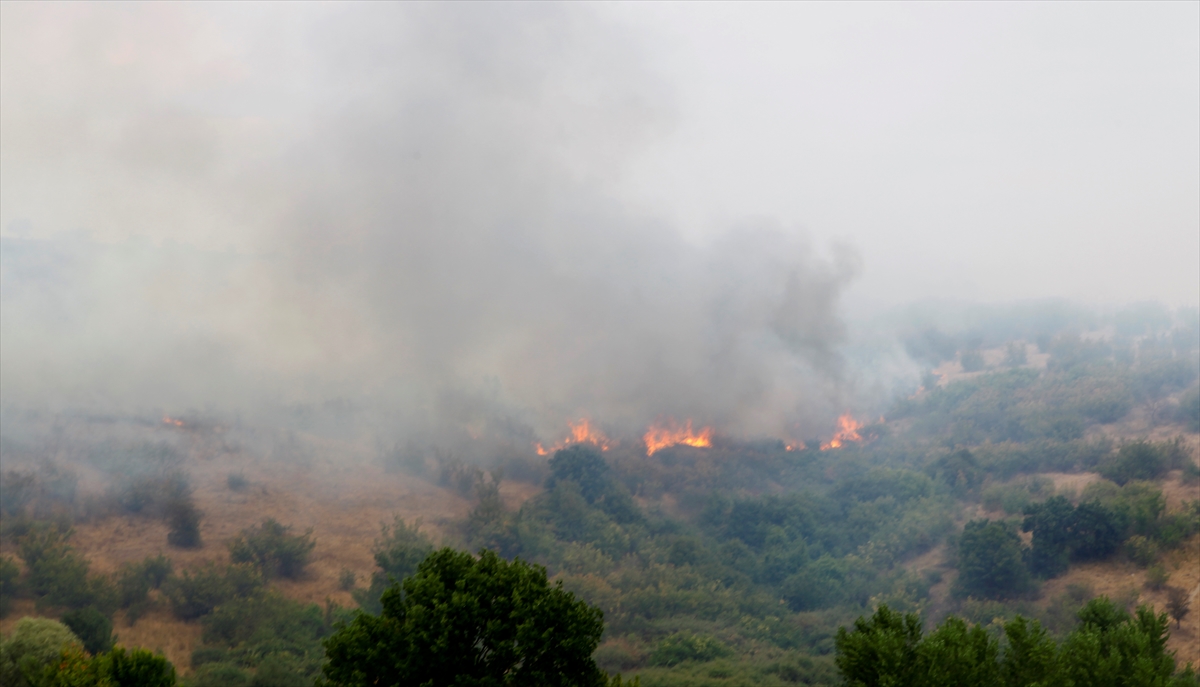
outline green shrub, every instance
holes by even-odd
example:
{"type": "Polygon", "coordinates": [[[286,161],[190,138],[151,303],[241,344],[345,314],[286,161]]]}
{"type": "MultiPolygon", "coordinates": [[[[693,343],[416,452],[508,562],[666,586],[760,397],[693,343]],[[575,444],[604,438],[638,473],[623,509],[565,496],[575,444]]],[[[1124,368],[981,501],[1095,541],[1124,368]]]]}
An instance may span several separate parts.
{"type": "Polygon", "coordinates": [[[722,642],[711,636],[684,631],[672,634],[661,640],[649,657],[649,664],[659,666],[673,666],[686,661],[704,662],[731,655],[732,651],[722,642]]]}
{"type": "Polygon", "coordinates": [[[1115,455],[1104,461],[1098,468],[1101,475],[1121,485],[1134,480],[1151,480],[1160,477],[1168,468],[1168,457],[1160,446],[1145,440],[1140,440],[1123,444],[1115,455]]]}
{"type": "Polygon", "coordinates": [[[406,577],[415,573],[419,565],[433,550],[432,542],[420,532],[420,521],[414,521],[410,526],[402,519],[397,516],[391,525],[383,524],[380,539],[376,540],[373,549],[375,561],[379,569],[373,574],[369,588],[353,590],[352,597],[366,613],[378,614],[381,610],[380,599],[384,590],[394,581],[401,581],[406,577]]]}
{"type": "Polygon", "coordinates": [[[956,582],[956,596],[995,599],[1023,596],[1034,590],[1034,584],[1024,562],[1020,538],[1014,530],[1004,523],[985,520],[976,520],[967,523],[959,541],[959,576],[956,582]]]}
{"type": "Polygon", "coordinates": [[[98,654],[106,652],[112,648],[113,640],[112,631],[113,627],[111,618],[92,606],[86,608],[73,610],[63,614],[61,620],[80,640],[87,651],[92,654],[98,654]]]}
{"type": "Polygon", "coordinates": [[[1147,568],[1145,584],[1147,588],[1157,591],[1165,588],[1171,575],[1161,563],[1157,563],[1147,568]]]}
{"type": "Polygon", "coordinates": [[[313,683],[313,679],[305,674],[296,661],[286,654],[273,654],[266,657],[258,666],[251,683],[251,687],[310,687],[313,683]]]}
{"type": "Polygon", "coordinates": [[[312,529],[307,530],[304,535],[290,535],[290,526],[285,526],[268,517],[261,525],[245,529],[228,546],[234,563],[248,563],[256,565],[267,578],[278,576],[295,579],[301,575],[315,544],[311,539],[312,529]]]}
{"type": "Polygon", "coordinates": [[[212,663],[201,666],[187,683],[190,687],[250,687],[252,676],[245,670],[235,665],[228,663],[212,663]]]}
{"type": "Polygon", "coordinates": [[[228,565],[225,569],[211,563],[193,571],[184,571],[181,575],[169,578],[162,587],[173,612],[180,619],[191,620],[207,615],[220,605],[232,600],[249,598],[263,589],[262,575],[253,567],[243,564],[228,565]]]}
{"type": "Polygon", "coordinates": [[[339,575],[339,590],[348,591],[354,589],[357,581],[357,576],[354,571],[347,569],[343,569],[339,575]]]}
{"type": "Polygon", "coordinates": [[[201,515],[189,494],[181,494],[171,499],[165,506],[165,512],[169,530],[167,541],[169,545],[180,548],[199,548],[202,543],[199,527],[201,515]]]}
{"type": "Polygon", "coordinates": [[[105,611],[111,611],[115,604],[115,592],[107,578],[88,575],[89,563],[68,542],[73,533],[69,528],[65,531],[53,526],[42,524],[35,527],[21,540],[19,550],[28,570],[27,584],[39,607],[78,608],[94,605],[105,611]]]}
{"type": "Polygon", "coordinates": [[[1151,565],[1159,556],[1159,549],[1157,544],[1153,540],[1141,535],[1134,535],[1125,540],[1125,547],[1126,553],[1131,560],[1143,567],[1151,565]]]}
{"type": "Polygon", "coordinates": [[[175,667],[164,657],[143,649],[134,649],[127,652],[123,647],[116,647],[107,656],[101,657],[105,667],[105,671],[115,687],[175,687],[177,680],[175,667]]]}
{"type": "Polygon", "coordinates": [[[45,669],[59,659],[62,649],[69,645],[82,646],[78,638],[63,623],[45,618],[27,618],[18,620],[11,635],[0,646],[0,683],[6,687],[32,687],[45,669]]]}

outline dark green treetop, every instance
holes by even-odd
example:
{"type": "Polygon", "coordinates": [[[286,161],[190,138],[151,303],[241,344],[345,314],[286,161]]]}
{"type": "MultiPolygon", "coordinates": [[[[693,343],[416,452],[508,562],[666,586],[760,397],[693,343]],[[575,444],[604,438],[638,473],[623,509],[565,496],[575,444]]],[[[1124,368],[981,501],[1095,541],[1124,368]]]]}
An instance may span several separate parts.
{"type": "Polygon", "coordinates": [[[478,687],[530,685],[563,686],[605,685],[608,679],[591,658],[603,631],[602,613],[561,588],[561,584],[550,586],[544,568],[517,560],[509,562],[484,549],[478,558],[446,547],[430,555],[412,576],[386,590],[382,598],[382,615],[361,614],[326,640],[325,686],[332,687],[356,687],[370,685],[448,685],[478,687]]]}

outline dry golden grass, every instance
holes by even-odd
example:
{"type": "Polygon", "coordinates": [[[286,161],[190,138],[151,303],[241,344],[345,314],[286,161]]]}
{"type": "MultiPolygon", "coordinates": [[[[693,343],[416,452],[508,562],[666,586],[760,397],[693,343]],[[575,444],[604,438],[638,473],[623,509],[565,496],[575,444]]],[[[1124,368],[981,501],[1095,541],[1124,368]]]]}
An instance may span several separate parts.
{"type": "MultiPolygon", "coordinates": [[[[226,543],[243,529],[271,517],[301,533],[310,527],[316,544],[304,575],[297,580],[278,580],[273,583],[284,595],[303,602],[353,604],[350,593],[339,588],[339,578],[343,570],[353,570],[361,582],[369,578],[375,567],[371,549],[383,523],[390,523],[395,516],[422,521],[422,529],[436,542],[454,538],[447,525],[466,516],[471,503],[460,495],[404,473],[387,471],[367,458],[361,447],[313,441],[319,451],[293,463],[285,457],[254,458],[242,453],[221,453],[204,437],[191,441],[186,468],[194,489],[195,502],[203,514],[201,531],[203,546],[185,551],[167,546],[168,527],[161,520],[126,514],[114,515],[76,524],[73,545],[87,557],[94,572],[114,573],[122,564],[165,553],[173,560],[176,570],[193,568],[208,562],[225,562],[229,559],[226,543]],[[229,473],[241,473],[250,483],[242,492],[229,489],[227,480],[229,473]]],[[[184,673],[188,672],[191,652],[200,638],[200,623],[178,621],[161,606],[127,627],[120,613],[115,623],[120,644],[162,651],[184,673]]],[[[533,486],[506,482],[501,485],[502,496],[513,507],[537,491],[533,486]]],[[[0,624],[0,631],[8,632],[19,617],[39,614],[30,601],[21,600],[0,624]]],[[[78,466],[82,485],[98,484],[87,467],[78,466]]]]}

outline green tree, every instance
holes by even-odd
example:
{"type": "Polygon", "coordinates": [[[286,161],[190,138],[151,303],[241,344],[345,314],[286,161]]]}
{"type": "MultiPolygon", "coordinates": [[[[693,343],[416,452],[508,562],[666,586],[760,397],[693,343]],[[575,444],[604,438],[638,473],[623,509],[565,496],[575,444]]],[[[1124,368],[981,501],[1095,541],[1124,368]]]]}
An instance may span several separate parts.
{"type": "Polygon", "coordinates": [[[921,684],[930,685],[969,685],[973,687],[998,687],[1000,683],[1000,671],[998,661],[998,642],[979,625],[968,627],[964,621],[956,617],[950,617],[922,641],[919,648],[921,684]]]}
{"type": "Polygon", "coordinates": [[[1059,655],[1058,676],[1059,683],[1100,687],[1153,687],[1170,685],[1175,669],[1174,657],[1164,649],[1169,634],[1166,614],[1155,615],[1150,607],[1141,606],[1134,617],[1116,607],[1107,597],[1099,597],[1089,602],[1079,613],[1080,626],[1064,639],[1059,655]]]}
{"type": "Polygon", "coordinates": [[[105,671],[115,687],[175,687],[177,680],[176,669],[166,658],[143,649],[135,649],[128,651],[122,647],[116,647],[105,656],[100,657],[105,667],[105,671]]]}
{"type": "Polygon", "coordinates": [[[1027,594],[1033,589],[1033,583],[1029,572],[1023,560],[1020,538],[1014,530],[1003,523],[984,520],[977,520],[967,523],[961,536],[959,546],[959,576],[956,590],[959,596],[971,596],[990,599],[1015,597],[1027,594]]]}
{"type": "Polygon", "coordinates": [[[396,517],[392,525],[383,524],[381,538],[374,543],[374,559],[379,569],[372,576],[370,587],[366,589],[355,590],[352,596],[364,611],[373,614],[378,614],[382,611],[381,598],[385,590],[395,582],[401,581],[415,572],[422,561],[433,551],[434,547],[428,538],[420,532],[420,521],[415,521],[409,526],[402,518],[396,517]]]}
{"type": "Polygon", "coordinates": [[[341,687],[392,684],[479,686],[536,685],[605,685],[606,677],[591,658],[603,630],[602,613],[562,589],[561,583],[550,587],[544,568],[517,560],[510,563],[489,551],[481,551],[478,558],[446,548],[435,552],[421,563],[416,574],[389,588],[382,597],[383,614],[376,616],[362,613],[324,642],[328,661],[324,670],[327,685],[341,687]]]}
{"type": "Polygon", "coordinates": [[[73,610],[63,614],[61,620],[83,643],[84,648],[91,654],[99,654],[109,651],[112,647],[113,639],[112,632],[113,626],[112,621],[109,617],[93,606],[81,609],[73,610]]]}
{"type": "Polygon", "coordinates": [[[1057,657],[1057,647],[1044,628],[1036,621],[1030,621],[1019,615],[1003,627],[1007,643],[1000,667],[1002,684],[1006,687],[1025,687],[1033,685],[1047,684],[1055,669],[1057,657]]]}
{"type": "Polygon", "coordinates": [[[848,687],[901,687],[915,684],[919,674],[918,649],[922,636],[920,617],[915,614],[902,615],[889,609],[886,604],[880,606],[869,621],[861,617],[856,620],[852,632],[843,627],[839,629],[836,637],[837,665],[848,687]]]}
{"type": "Polygon", "coordinates": [[[78,638],[63,624],[55,620],[28,617],[18,620],[10,637],[0,644],[0,683],[6,687],[27,687],[36,682],[44,670],[58,659],[63,648],[69,645],[82,647],[78,638]]]}
{"type": "Polygon", "coordinates": [[[1035,573],[1048,578],[1056,577],[1066,571],[1069,563],[1070,532],[1073,522],[1075,509],[1064,496],[1055,496],[1039,504],[1034,504],[1025,508],[1025,518],[1022,524],[1022,531],[1032,532],[1032,548],[1030,554],[1030,566],[1035,573]]]}

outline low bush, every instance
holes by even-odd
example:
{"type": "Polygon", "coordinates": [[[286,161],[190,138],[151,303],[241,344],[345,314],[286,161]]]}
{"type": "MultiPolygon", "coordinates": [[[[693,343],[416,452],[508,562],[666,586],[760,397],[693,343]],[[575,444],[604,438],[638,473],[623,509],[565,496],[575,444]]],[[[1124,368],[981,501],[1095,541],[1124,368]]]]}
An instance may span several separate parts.
{"type": "Polygon", "coordinates": [[[1167,584],[1170,578],[1170,574],[1162,564],[1158,563],[1151,566],[1147,569],[1145,581],[1145,586],[1149,589],[1157,591],[1163,589],[1167,584]]]}
{"type": "Polygon", "coordinates": [[[372,576],[370,586],[366,589],[357,589],[352,592],[353,598],[365,612],[375,614],[381,611],[380,599],[384,590],[394,581],[399,581],[416,572],[419,565],[434,549],[432,543],[420,530],[421,521],[415,521],[410,525],[397,516],[391,525],[383,524],[381,537],[376,541],[373,548],[374,558],[378,569],[372,576]]]}
{"type": "Polygon", "coordinates": [[[105,667],[104,672],[116,687],[173,687],[177,681],[176,669],[166,658],[143,649],[135,649],[128,651],[121,647],[117,647],[101,659],[105,667]]]}
{"type": "Polygon", "coordinates": [[[63,614],[61,620],[80,640],[87,651],[93,654],[97,654],[109,651],[112,647],[113,641],[113,626],[111,618],[92,606],[86,608],[73,610],[63,614]]]}
{"type": "Polygon", "coordinates": [[[65,531],[50,525],[42,524],[33,528],[20,542],[20,553],[28,569],[27,584],[36,601],[39,608],[51,607],[73,609],[96,606],[106,613],[110,613],[116,605],[116,592],[107,578],[89,575],[89,563],[68,542],[73,533],[70,529],[65,531]]]}
{"type": "Polygon", "coordinates": [[[657,666],[673,666],[687,661],[704,662],[731,655],[732,651],[721,641],[711,636],[684,631],[672,634],[661,640],[649,657],[649,664],[657,666]]]}
{"type": "Polygon", "coordinates": [[[1100,474],[1119,485],[1135,480],[1151,480],[1160,477],[1169,467],[1168,456],[1161,446],[1145,440],[1140,440],[1127,443],[1121,446],[1116,453],[1101,463],[1099,470],[1100,474]]]}
{"type": "Polygon", "coordinates": [[[165,506],[166,520],[169,527],[169,531],[167,540],[169,545],[180,548],[199,548],[202,543],[199,527],[201,516],[189,493],[172,498],[165,506]]]}
{"type": "Polygon", "coordinates": [[[194,571],[184,571],[181,575],[168,578],[163,585],[164,593],[174,614],[182,620],[193,620],[209,614],[220,605],[233,600],[245,600],[263,589],[263,580],[260,572],[251,565],[237,564],[221,567],[210,563],[194,571]]]}
{"type": "Polygon", "coordinates": [[[230,663],[211,663],[202,666],[195,672],[188,683],[190,687],[250,687],[252,676],[248,671],[230,663]]]}
{"type": "Polygon", "coordinates": [[[268,517],[261,525],[245,529],[229,545],[231,559],[236,563],[249,563],[257,566],[264,576],[269,578],[277,576],[294,579],[302,574],[315,543],[311,539],[312,529],[307,530],[303,535],[291,535],[289,526],[285,526],[268,517]]]}

